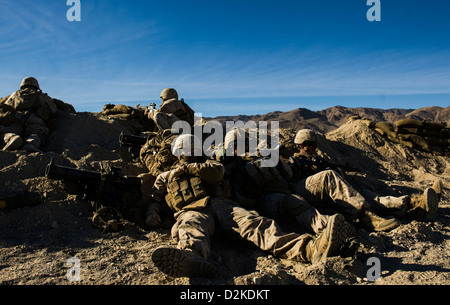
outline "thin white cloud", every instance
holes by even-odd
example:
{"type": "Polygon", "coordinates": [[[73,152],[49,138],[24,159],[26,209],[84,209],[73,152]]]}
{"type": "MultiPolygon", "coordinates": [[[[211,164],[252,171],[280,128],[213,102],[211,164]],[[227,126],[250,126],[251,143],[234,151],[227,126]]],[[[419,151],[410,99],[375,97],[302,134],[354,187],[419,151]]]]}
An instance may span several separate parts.
{"type": "MultiPolygon", "coordinates": [[[[184,97],[193,99],[204,98],[317,96],[330,96],[395,94],[450,93],[450,51],[429,49],[404,51],[387,50],[382,52],[357,53],[353,50],[345,48],[329,50],[318,47],[305,49],[289,46],[276,49],[249,50],[223,45],[185,45],[163,39],[161,33],[167,30],[151,21],[115,20],[119,13],[111,17],[113,21],[103,25],[105,18],[83,20],[81,24],[70,23],[65,20],[65,0],[59,9],[45,1],[3,0],[0,4],[0,31],[2,39],[0,43],[0,62],[3,80],[0,84],[0,95],[8,94],[16,88],[22,77],[32,74],[40,78],[44,90],[74,104],[93,103],[100,101],[121,101],[157,99],[161,90],[166,87],[176,87],[184,97]]],[[[87,14],[102,14],[99,8],[109,4],[94,4],[84,1],[83,6],[87,14]]]]}

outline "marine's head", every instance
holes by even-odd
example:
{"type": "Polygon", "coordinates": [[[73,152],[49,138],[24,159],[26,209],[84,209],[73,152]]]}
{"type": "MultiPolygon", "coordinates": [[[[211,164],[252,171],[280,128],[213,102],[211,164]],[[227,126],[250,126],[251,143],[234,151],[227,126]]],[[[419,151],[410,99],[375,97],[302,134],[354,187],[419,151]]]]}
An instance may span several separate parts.
{"type": "Polygon", "coordinates": [[[191,134],[183,134],[178,136],[172,144],[172,154],[177,157],[182,158],[187,158],[191,159],[202,156],[202,143],[200,139],[196,136],[191,134]]]}
{"type": "Polygon", "coordinates": [[[28,87],[32,87],[39,90],[40,88],[39,84],[36,78],[32,77],[25,77],[22,81],[20,87],[20,89],[23,89],[28,87]]]}
{"type": "Polygon", "coordinates": [[[224,143],[224,147],[227,156],[233,155],[235,156],[239,155],[243,155],[249,152],[249,147],[250,135],[248,131],[241,128],[234,128],[228,132],[225,136],[224,143]]]}
{"type": "Polygon", "coordinates": [[[163,102],[167,100],[174,99],[178,99],[178,94],[176,90],[172,88],[166,88],[161,92],[160,97],[161,98],[163,102]]]}
{"type": "Polygon", "coordinates": [[[317,150],[318,144],[317,139],[317,135],[313,130],[309,129],[303,129],[299,131],[295,137],[294,142],[299,147],[300,153],[302,153],[315,154],[317,150]]]}

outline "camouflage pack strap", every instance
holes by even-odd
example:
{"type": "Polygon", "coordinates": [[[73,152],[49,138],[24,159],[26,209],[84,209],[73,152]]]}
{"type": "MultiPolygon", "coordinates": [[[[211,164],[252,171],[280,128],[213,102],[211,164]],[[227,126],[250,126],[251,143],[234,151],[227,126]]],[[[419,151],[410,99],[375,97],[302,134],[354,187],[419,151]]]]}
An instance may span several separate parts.
{"type": "Polygon", "coordinates": [[[187,122],[193,125],[195,122],[195,112],[184,100],[184,98],[181,98],[180,102],[182,103],[185,108],[188,114],[191,121],[187,122]]]}

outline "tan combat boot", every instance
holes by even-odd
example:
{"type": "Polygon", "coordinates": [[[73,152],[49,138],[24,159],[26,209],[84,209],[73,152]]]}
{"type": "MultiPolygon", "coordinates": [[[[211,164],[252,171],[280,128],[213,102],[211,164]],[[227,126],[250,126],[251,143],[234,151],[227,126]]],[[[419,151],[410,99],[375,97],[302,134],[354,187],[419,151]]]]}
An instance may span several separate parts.
{"type": "Polygon", "coordinates": [[[392,230],[400,226],[400,224],[395,218],[391,218],[387,219],[379,216],[373,213],[372,211],[368,210],[363,210],[360,215],[359,218],[361,224],[367,229],[371,231],[376,231],[387,232],[392,230]]]}
{"type": "Polygon", "coordinates": [[[436,180],[433,185],[432,188],[435,192],[437,196],[439,202],[441,200],[443,191],[443,184],[441,180],[436,180]]]}
{"type": "Polygon", "coordinates": [[[190,251],[182,250],[174,247],[166,246],[161,246],[154,251],[151,258],[156,267],[162,272],[173,277],[212,277],[215,273],[215,267],[200,256],[190,251]]]}
{"type": "Polygon", "coordinates": [[[337,255],[344,244],[347,238],[354,234],[354,228],[346,222],[344,217],[340,214],[335,214],[329,218],[326,228],[321,233],[316,235],[306,246],[305,250],[306,254],[306,259],[312,263],[316,263],[327,259],[325,258],[337,255]]]}
{"type": "Polygon", "coordinates": [[[407,211],[406,217],[411,220],[428,221],[432,221],[435,219],[438,208],[438,201],[439,203],[438,197],[434,188],[426,188],[422,195],[416,196],[412,196],[411,201],[411,209],[407,211]]]}
{"type": "Polygon", "coordinates": [[[4,140],[6,144],[3,148],[4,151],[13,151],[17,150],[21,148],[23,144],[23,139],[18,135],[11,133],[10,134],[6,134],[4,137],[4,140]]]}

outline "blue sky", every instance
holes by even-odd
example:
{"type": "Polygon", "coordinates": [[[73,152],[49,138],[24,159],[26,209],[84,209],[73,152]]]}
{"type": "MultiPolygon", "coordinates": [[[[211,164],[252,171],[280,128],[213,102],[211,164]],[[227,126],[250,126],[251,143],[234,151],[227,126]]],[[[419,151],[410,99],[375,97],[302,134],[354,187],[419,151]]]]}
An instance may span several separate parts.
{"type": "Polygon", "coordinates": [[[411,1],[403,0],[381,0],[381,22],[369,22],[365,16],[369,8],[364,0],[317,0],[313,1],[289,0],[268,1],[260,0],[209,0],[135,1],[111,0],[105,1],[81,0],[81,22],[69,22],[65,16],[69,8],[65,0],[1,0],[0,8],[0,96],[5,96],[16,90],[22,78],[29,75],[37,77],[44,92],[73,104],[78,111],[100,111],[105,103],[146,104],[150,101],[160,102],[158,97],[163,88],[174,87],[196,111],[208,116],[243,114],[261,114],[273,111],[286,111],[301,107],[318,110],[333,106],[389,108],[417,108],[431,106],[447,107],[450,103],[450,0],[411,1]]]}

